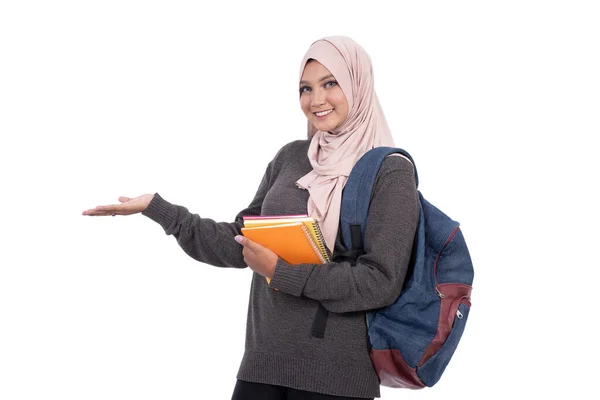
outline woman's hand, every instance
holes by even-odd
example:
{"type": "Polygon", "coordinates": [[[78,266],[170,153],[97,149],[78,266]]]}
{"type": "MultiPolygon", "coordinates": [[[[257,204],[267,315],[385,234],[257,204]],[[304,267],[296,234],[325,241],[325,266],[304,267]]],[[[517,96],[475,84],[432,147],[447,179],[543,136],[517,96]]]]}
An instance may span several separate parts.
{"type": "Polygon", "coordinates": [[[120,204],[98,206],[93,209],[90,209],[82,212],[82,215],[96,216],[123,215],[128,215],[140,213],[146,209],[153,198],[155,194],[146,194],[133,198],[122,196],[117,199],[122,203],[120,204]]]}
{"type": "Polygon", "coordinates": [[[255,272],[270,279],[273,278],[275,268],[279,258],[277,254],[271,250],[243,236],[239,235],[235,236],[235,240],[243,246],[243,254],[245,263],[255,272]]]}

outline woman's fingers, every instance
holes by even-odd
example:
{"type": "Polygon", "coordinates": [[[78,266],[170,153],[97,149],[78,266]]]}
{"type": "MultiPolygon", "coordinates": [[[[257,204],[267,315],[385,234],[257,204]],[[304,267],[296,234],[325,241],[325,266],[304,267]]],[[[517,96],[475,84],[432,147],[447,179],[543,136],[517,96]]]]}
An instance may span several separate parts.
{"type": "Polygon", "coordinates": [[[109,216],[115,214],[120,214],[119,212],[113,211],[103,211],[94,209],[90,209],[82,212],[82,215],[93,216],[109,216]]]}
{"type": "Polygon", "coordinates": [[[104,216],[116,214],[122,215],[126,215],[132,212],[125,208],[124,204],[114,204],[112,205],[106,205],[96,206],[95,208],[84,211],[81,215],[100,216],[104,216]]]}
{"type": "MultiPolygon", "coordinates": [[[[95,210],[100,211],[117,212],[124,211],[122,212],[128,211],[125,204],[112,204],[110,205],[105,205],[97,206],[96,205],[95,210]]],[[[118,200],[121,202],[119,203],[124,203],[128,202],[133,199],[125,196],[120,196],[118,200]]]]}
{"type": "Polygon", "coordinates": [[[125,211],[122,204],[114,204],[112,205],[97,206],[96,205],[95,210],[100,211],[114,212],[119,211],[125,211]]]}

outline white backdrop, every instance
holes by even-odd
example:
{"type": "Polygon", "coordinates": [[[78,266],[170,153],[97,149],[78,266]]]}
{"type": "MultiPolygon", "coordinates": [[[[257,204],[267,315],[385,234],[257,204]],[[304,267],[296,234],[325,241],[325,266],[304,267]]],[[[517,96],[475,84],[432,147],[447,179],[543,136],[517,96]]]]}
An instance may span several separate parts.
{"type": "Polygon", "coordinates": [[[4,1],[0,3],[0,212],[0,399],[229,399],[242,353],[251,271],[214,268],[194,261],[155,223],[143,216],[93,218],[80,215],[84,209],[117,202],[118,197],[158,192],[166,199],[208,218],[230,221],[252,198],[268,162],[283,144],[305,136],[305,120],[298,104],[297,84],[300,59],[314,39],[343,33],[359,42],[373,59],[376,88],[397,145],[410,151],[417,162],[424,196],[461,223],[476,268],[472,310],[462,342],[436,387],[420,391],[382,389],[382,399],[491,399],[548,397],[599,398],[594,380],[599,355],[596,336],[598,263],[598,161],[591,140],[600,133],[600,14],[593,1],[477,1],[389,3],[340,1],[267,2],[121,1],[4,1]]]}

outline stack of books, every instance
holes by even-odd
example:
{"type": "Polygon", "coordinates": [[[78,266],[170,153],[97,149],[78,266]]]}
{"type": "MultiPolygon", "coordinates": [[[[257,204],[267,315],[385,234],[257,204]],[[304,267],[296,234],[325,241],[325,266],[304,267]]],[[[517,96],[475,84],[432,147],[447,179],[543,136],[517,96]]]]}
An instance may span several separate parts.
{"type": "MultiPolygon", "coordinates": [[[[305,215],[286,215],[284,216],[243,216],[244,226],[241,230],[244,236],[276,253],[281,259],[290,264],[301,264],[305,263],[316,264],[323,264],[330,261],[325,242],[317,221],[312,217],[305,215]]],[[[267,277],[267,282],[271,281],[267,277]]]]}

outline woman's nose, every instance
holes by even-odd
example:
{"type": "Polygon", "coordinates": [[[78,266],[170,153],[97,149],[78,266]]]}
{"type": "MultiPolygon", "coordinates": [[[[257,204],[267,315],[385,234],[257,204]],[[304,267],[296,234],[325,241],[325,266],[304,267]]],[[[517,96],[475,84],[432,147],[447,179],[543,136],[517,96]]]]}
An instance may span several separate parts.
{"type": "Polygon", "coordinates": [[[314,108],[322,106],[325,102],[325,93],[319,90],[315,90],[313,93],[312,100],[311,104],[314,108]]]}

